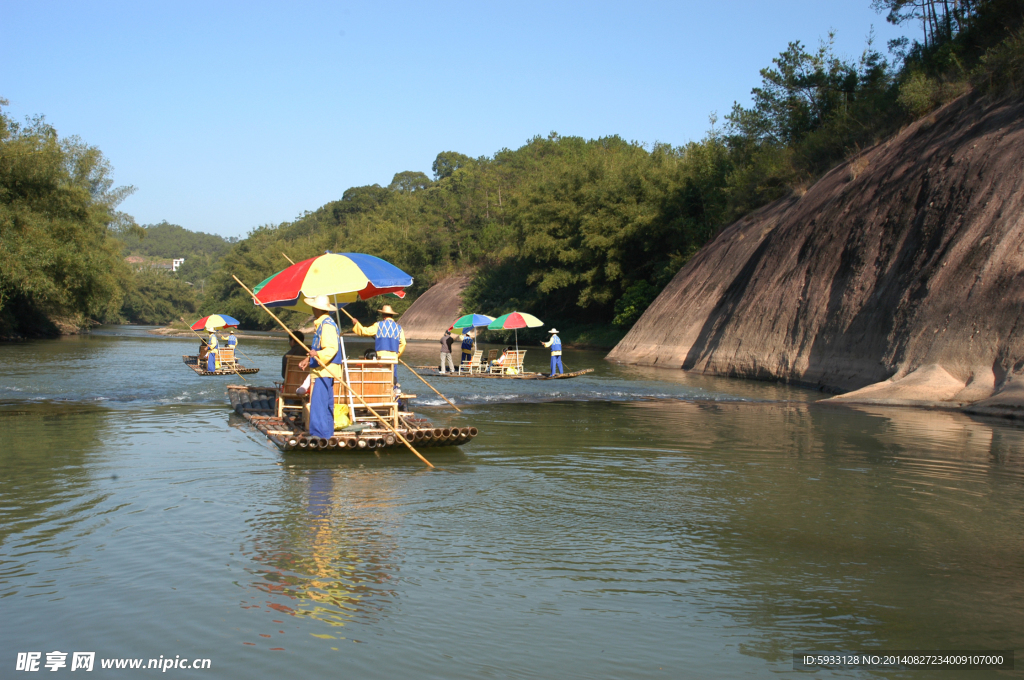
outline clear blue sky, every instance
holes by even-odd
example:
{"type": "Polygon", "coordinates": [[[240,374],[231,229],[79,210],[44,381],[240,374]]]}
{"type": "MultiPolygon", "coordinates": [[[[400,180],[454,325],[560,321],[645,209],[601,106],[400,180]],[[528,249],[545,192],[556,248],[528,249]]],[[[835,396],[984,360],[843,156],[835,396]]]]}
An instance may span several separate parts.
{"type": "Polygon", "coordinates": [[[10,100],[6,111],[17,120],[42,113],[62,136],[76,135],[100,149],[113,165],[115,183],[137,187],[121,207],[142,225],[166,220],[194,230],[239,237],[259,225],[290,220],[341,196],[347,187],[390,182],[394,173],[410,169],[427,173],[438,152],[452,150],[476,157],[523,145],[530,137],[551,132],[592,138],[616,134],[628,140],[681,144],[704,137],[711,111],[724,115],[736,100],[746,104],[763,68],[794,39],[813,47],[833,27],[841,55],[858,58],[873,24],[879,49],[901,32],[870,9],[870,0],[741,0],[718,2],[366,2],[108,2],[0,0],[0,97],[10,100]]]}

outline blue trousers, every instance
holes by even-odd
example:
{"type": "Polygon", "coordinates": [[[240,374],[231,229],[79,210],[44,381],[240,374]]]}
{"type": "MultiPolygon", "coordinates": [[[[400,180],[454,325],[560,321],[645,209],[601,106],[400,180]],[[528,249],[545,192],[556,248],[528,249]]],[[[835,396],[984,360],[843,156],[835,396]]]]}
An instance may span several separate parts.
{"type": "Polygon", "coordinates": [[[207,361],[207,370],[211,372],[215,371],[215,358],[216,356],[215,351],[210,351],[207,356],[208,356],[207,361]]]}
{"type": "Polygon", "coordinates": [[[316,378],[314,382],[310,402],[310,414],[309,431],[310,435],[323,438],[331,438],[334,433],[334,405],[333,378],[316,378]]]}
{"type": "Polygon", "coordinates": [[[556,375],[556,367],[558,374],[562,374],[563,370],[561,358],[561,355],[551,355],[551,362],[550,375],[556,375]]]}

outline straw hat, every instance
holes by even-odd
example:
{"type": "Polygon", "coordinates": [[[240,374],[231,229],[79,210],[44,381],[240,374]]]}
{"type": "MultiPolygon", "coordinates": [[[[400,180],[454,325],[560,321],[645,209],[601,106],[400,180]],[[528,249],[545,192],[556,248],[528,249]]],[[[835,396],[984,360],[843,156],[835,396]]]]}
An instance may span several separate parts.
{"type": "Polygon", "coordinates": [[[553,328],[549,330],[550,335],[551,334],[556,334],[559,332],[555,329],[553,328]]]}
{"type": "Polygon", "coordinates": [[[382,314],[386,316],[397,316],[397,313],[393,310],[391,306],[386,304],[378,311],[382,314]]]}
{"type": "Polygon", "coordinates": [[[322,294],[314,297],[307,297],[302,300],[312,308],[320,310],[331,311],[336,311],[337,308],[332,304],[331,304],[327,295],[322,294]]]}

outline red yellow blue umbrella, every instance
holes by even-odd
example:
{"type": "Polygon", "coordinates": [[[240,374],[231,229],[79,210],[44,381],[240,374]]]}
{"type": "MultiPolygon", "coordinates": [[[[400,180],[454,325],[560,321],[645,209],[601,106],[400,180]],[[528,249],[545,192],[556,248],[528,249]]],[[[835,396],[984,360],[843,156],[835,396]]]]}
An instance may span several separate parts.
{"type": "Polygon", "coordinates": [[[228,327],[236,327],[240,324],[235,318],[225,315],[216,314],[203,317],[196,322],[191,327],[192,330],[213,330],[228,327]]]}
{"type": "Polygon", "coordinates": [[[413,284],[413,278],[392,264],[371,255],[356,253],[327,253],[323,255],[296,263],[266,279],[254,288],[254,303],[262,303],[268,307],[286,307],[301,311],[312,312],[301,298],[327,294],[334,302],[345,304],[361,299],[365,300],[378,295],[389,294],[404,298],[404,288],[413,284]]]}

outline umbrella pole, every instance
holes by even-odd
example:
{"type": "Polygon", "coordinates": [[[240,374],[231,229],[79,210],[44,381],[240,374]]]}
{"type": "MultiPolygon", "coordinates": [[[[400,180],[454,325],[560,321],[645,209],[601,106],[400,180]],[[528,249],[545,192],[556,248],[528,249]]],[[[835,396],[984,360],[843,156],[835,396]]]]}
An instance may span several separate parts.
{"type": "MultiPolygon", "coordinates": [[[[197,332],[185,321],[183,317],[179,317],[181,321],[185,323],[189,330],[199,337],[202,342],[209,348],[209,344],[205,338],[204,338],[197,332]]],[[[249,382],[233,367],[231,367],[238,377],[242,379],[245,383],[249,382]]]]}
{"type": "MultiPolygon", "coordinates": [[[[411,451],[429,467],[435,467],[413,447],[404,436],[394,428],[363,399],[361,395],[356,395],[346,381],[342,379],[342,384],[350,394],[354,395],[387,430],[391,432],[411,451]]],[[[293,334],[287,326],[261,302],[257,301],[253,292],[233,274],[232,277],[260,306],[266,312],[287,332],[289,336],[293,339],[308,352],[309,348],[293,334]]]]}
{"type": "MultiPolygon", "coordinates": [[[[336,319],[339,330],[340,351],[342,352],[342,357],[344,381],[350,381],[348,366],[347,354],[342,334],[340,330],[340,315],[337,313],[339,308],[335,294],[334,299],[336,319]]],[[[354,418],[354,404],[351,393],[348,393],[348,403],[350,416],[350,420],[354,418]]],[[[286,259],[290,259],[285,255],[286,259]]]]}
{"type": "MultiPolygon", "coordinates": [[[[459,408],[444,395],[435,388],[404,361],[399,358],[397,360],[408,369],[425,384],[437,394],[440,396],[453,407],[456,411],[461,412],[459,408]]],[[[343,312],[354,322],[356,321],[346,310],[342,309],[343,312]]]]}

